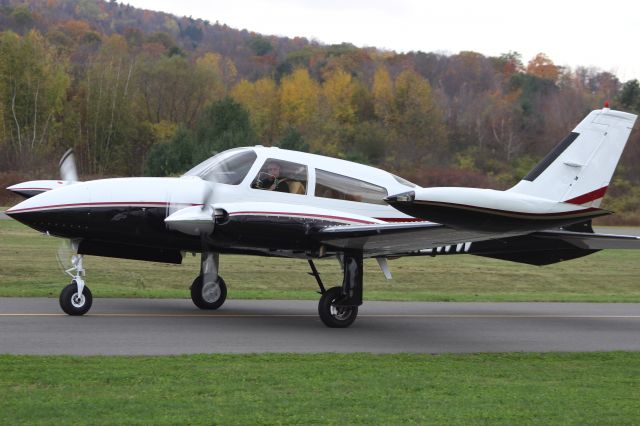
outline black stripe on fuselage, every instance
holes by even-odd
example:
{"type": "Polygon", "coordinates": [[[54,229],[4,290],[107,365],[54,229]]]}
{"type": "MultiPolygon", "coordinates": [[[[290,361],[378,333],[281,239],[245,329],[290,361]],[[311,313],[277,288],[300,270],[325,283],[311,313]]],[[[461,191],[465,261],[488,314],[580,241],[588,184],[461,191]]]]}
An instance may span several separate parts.
{"type": "Polygon", "coordinates": [[[534,213],[495,209],[486,207],[477,206],[453,203],[439,202],[416,200],[413,204],[429,207],[441,207],[459,210],[470,211],[490,214],[503,217],[517,218],[531,220],[542,220],[566,217],[590,215],[594,212],[602,212],[602,214],[607,214],[610,212],[591,207],[562,212],[542,213],[534,213]]]}
{"type": "MultiPolygon", "coordinates": [[[[114,206],[104,207],[80,207],[34,211],[12,212],[11,217],[39,231],[55,236],[72,239],[85,239],[107,243],[190,251],[201,251],[203,242],[200,236],[187,235],[177,231],[168,229],[164,221],[168,212],[164,207],[114,206]]],[[[213,233],[206,242],[222,252],[240,249],[291,250],[316,250],[320,244],[309,238],[308,234],[311,230],[327,226],[344,225],[343,221],[293,215],[280,214],[276,216],[265,213],[264,215],[252,214],[232,214],[225,223],[215,225],[213,233]]]]}
{"type": "Polygon", "coordinates": [[[529,172],[522,180],[533,181],[549,167],[576,139],[580,134],[572,131],[568,136],[563,139],[550,153],[529,172]]]}
{"type": "Polygon", "coordinates": [[[605,215],[611,213],[607,211],[593,208],[582,209],[569,212],[564,212],[545,214],[522,213],[449,203],[444,203],[421,201],[416,201],[412,203],[390,203],[397,209],[407,214],[450,226],[454,228],[495,232],[528,231],[547,229],[584,221],[589,218],[605,215]]]}

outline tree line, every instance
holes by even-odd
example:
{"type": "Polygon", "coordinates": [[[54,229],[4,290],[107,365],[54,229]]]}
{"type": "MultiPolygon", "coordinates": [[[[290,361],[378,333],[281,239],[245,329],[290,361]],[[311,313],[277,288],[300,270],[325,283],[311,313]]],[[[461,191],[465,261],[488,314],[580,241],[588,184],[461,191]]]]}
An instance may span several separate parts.
{"type": "MultiPolygon", "coordinates": [[[[214,36],[222,27],[197,20],[168,20],[167,15],[144,11],[138,26],[122,26],[136,10],[110,2],[72,2],[68,14],[54,17],[46,6],[15,2],[0,8],[0,21],[6,29],[0,33],[0,170],[46,174],[53,172],[57,157],[68,147],[75,147],[81,172],[91,176],[179,174],[211,154],[231,147],[261,144],[303,150],[381,166],[424,185],[467,185],[503,188],[513,184],[589,112],[609,100],[614,108],[635,112],[640,111],[640,87],[636,79],[622,83],[615,75],[595,69],[559,67],[542,52],[526,61],[515,51],[491,58],[472,51],[449,55],[419,52],[402,54],[346,44],[326,46],[305,41],[291,42],[226,28],[224,34],[235,34],[238,48],[216,47],[214,36]],[[164,22],[157,32],[142,32],[146,22],[164,22]],[[75,19],[90,12],[90,18],[75,19]]],[[[639,135],[635,131],[613,185],[612,203],[630,219],[640,208],[640,171],[634,166],[640,158],[639,135]]],[[[58,15],[70,2],[54,1],[58,15]]]]}

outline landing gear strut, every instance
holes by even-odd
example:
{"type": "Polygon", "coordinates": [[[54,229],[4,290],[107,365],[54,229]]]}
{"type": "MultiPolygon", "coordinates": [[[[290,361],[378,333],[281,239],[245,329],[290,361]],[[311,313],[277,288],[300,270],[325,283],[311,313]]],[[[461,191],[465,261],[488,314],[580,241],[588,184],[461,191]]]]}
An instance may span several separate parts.
{"type": "Polygon", "coordinates": [[[208,252],[203,252],[201,258],[201,269],[200,274],[194,281],[191,287],[191,297],[194,304],[199,308],[205,310],[212,310],[217,309],[223,305],[226,299],[227,291],[226,284],[221,276],[218,275],[219,257],[218,253],[208,252]]]}
{"type": "Polygon", "coordinates": [[[74,254],[71,259],[72,267],[64,272],[72,277],[72,282],[61,291],[59,298],[60,305],[63,311],[69,315],[77,316],[85,314],[91,308],[92,302],[92,295],[90,290],[85,284],[84,278],[85,272],[83,266],[83,255],[74,254]]]}
{"type": "Polygon", "coordinates": [[[358,306],[362,304],[363,278],[363,260],[362,253],[358,252],[344,253],[343,265],[344,273],[343,282],[341,287],[332,287],[326,291],[318,272],[312,260],[308,260],[312,270],[311,275],[315,277],[321,291],[321,297],[318,306],[318,311],[321,321],[327,326],[333,328],[345,328],[350,326],[356,319],[358,312],[358,306]]]}

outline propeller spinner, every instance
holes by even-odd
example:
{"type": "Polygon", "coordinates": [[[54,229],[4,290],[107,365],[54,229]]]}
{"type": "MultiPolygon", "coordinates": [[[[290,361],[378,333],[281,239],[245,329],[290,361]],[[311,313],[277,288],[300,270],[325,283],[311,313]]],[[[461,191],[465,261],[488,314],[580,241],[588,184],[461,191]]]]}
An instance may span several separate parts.
{"type": "Polygon", "coordinates": [[[170,201],[168,208],[168,215],[165,219],[165,223],[169,229],[175,230],[190,235],[206,237],[212,234],[215,224],[215,209],[212,203],[213,199],[213,185],[208,182],[201,180],[203,187],[203,191],[200,205],[194,205],[182,208],[170,201]]]}

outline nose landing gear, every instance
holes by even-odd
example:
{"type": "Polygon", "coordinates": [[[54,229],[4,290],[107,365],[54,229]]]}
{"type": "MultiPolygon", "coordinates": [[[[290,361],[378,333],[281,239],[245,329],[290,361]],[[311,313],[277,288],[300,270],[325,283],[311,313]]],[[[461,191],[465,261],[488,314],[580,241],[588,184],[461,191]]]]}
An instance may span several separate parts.
{"type": "Polygon", "coordinates": [[[92,305],[92,295],[83,278],[85,274],[83,266],[83,255],[74,254],[71,259],[72,267],[65,271],[69,275],[72,277],[72,282],[61,291],[59,298],[60,305],[63,311],[69,315],[76,316],[83,315],[89,311],[92,305]]]}

